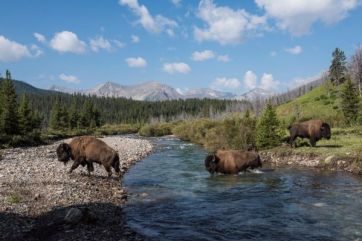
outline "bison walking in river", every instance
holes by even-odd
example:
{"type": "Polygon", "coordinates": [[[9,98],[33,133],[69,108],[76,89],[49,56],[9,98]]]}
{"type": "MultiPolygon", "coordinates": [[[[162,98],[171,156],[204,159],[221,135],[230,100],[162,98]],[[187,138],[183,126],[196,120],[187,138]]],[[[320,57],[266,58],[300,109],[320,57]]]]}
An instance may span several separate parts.
{"type": "Polygon", "coordinates": [[[261,164],[260,156],[254,151],[250,151],[228,150],[217,150],[216,153],[207,156],[205,160],[205,166],[208,171],[212,174],[216,172],[227,174],[236,174],[240,172],[245,171],[249,168],[252,169],[262,167],[262,162],[261,164]]]}
{"type": "Polygon", "coordinates": [[[77,137],[72,140],[69,144],[65,143],[60,144],[57,148],[56,153],[57,151],[58,160],[66,164],[71,158],[74,162],[69,171],[69,174],[80,165],[84,166],[87,165],[88,173],[94,171],[93,162],[103,165],[107,172],[109,177],[113,174],[111,168],[113,167],[116,173],[116,174],[120,175],[120,162],[118,153],[102,141],[94,137],[90,136],[85,136],[83,137],[77,137]]]}
{"type": "Polygon", "coordinates": [[[320,120],[311,120],[303,122],[292,124],[292,125],[288,127],[290,133],[289,144],[293,147],[294,142],[297,137],[305,138],[309,138],[309,139],[311,146],[315,147],[317,141],[318,141],[323,138],[330,139],[331,137],[331,131],[330,127],[327,123],[323,122],[320,120]]]}

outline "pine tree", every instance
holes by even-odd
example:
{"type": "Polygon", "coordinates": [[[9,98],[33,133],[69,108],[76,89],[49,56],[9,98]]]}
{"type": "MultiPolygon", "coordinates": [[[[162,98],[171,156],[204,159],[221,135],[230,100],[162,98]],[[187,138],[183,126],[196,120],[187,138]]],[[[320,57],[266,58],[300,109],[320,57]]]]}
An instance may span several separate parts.
{"type": "Polygon", "coordinates": [[[71,106],[69,112],[69,125],[70,129],[76,129],[78,126],[79,116],[78,112],[75,98],[74,98],[71,106]]]}
{"type": "Polygon", "coordinates": [[[19,125],[20,131],[22,134],[26,134],[31,132],[35,126],[34,123],[34,115],[31,110],[29,106],[29,102],[28,97],[24,94],[21,99],[19,109],[19,125]]]}
{"type": "Polygon", "coordinates": [[[61,110],[60,101],[57,99],[54,103],[52,107],[52,109],[50,115],[49,126],[51,129],[58,130],[60,129],[60,120],[61,110]]]}
{"type": "Polygon", "coordinates": [[[332,54],[333,59],[331,65],[329,69],[329,75],[331,82],[335,85],[339,85],[343,83],[345,79],[345,75],[347,70],[346,65],[346,58],[344,52],[338,48],[336,48],[334,52],[332,54]]]}
{"type": "Polygon", "coordinates": [[[280,123],[276,115],[276,113],[271,103],[268,103],[261,116],[257,123],[256,130],[256,143],[257,147],[262,149],[265,148],[269,148],[277,146],[281,143],[282,136],[282,132],[280,123]]]}
{"type": "Polygon", "coordinates": [[[348,78],[341,91],[342,102],[341,103],[342,111],[345,117],[346,121],[347,124],[351,124],[355,123],[358,116],[359,106],[359,102],[358,91],[355,85],[351,80],[352,79],[348,78]]]}
{"type": "Polygon", "coordinates": [[[8,135],[12,135],[19,134],[18,111],[17,101],[16,98],[17,98],[14,86],[11,77],[10,71],[6,70],[6,79],[2,81],[1,94],[1,106],[0,127],[0,131],[8,135]]]}

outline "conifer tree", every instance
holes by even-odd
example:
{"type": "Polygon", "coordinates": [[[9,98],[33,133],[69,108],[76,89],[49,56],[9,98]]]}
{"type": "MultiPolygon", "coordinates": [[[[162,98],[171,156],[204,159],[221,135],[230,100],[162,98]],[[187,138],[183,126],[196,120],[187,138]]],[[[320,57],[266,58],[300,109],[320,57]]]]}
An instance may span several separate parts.
{"type": "Polygon", "coordinates": [[[71,106],[69,112],[69,125],[70,129],[76,129],[78,126],[79,116],[78,112],[75,98],[74,98],[71,106]]]}
{"type": "Polygon", "coordinates": [[[60,122],[61,108],[59,99],[57,99],[54,103],[52,107],[51,113],[50,114],[49,127],[52,129],[56,130],[60,129],[60,122]]]}
{"type": "Polygon", "coordinates": [[[346,121],[347,124],[351,124],[355,123],[358,116],[359,106],[359,102],[358,91],[355,85],[351,80],[352,79],[348,78],[341,91],[342,102],[341,103],[342,111],[345,117],[346,121]]]}
{"type": "Polygon", "coordinates": [[[333,57],[331,65],[329,69],[329,75],[331,82],[335,85],[339,85],[343,83],[345,79],[345,75],[347,70],[346,65],[346,58],[344,52],[338,48],[337,47],[333,53],[332,52],[332,57],[333,57]]]}
{"type": "Polygon", "coordinates": [[[282,135],[282,131],[280,123],[278,119],[275,111],[271,103],[268,103],[261,116],[257,123],[256,130],[256,143],[257,147],[262,149],[267,148],[269,148],[277,146],[281,143],[282,135]]]}
{"type": "Polygon", "coordinates": [[[0,107],[1,111],[0,120],[0,128],[2,132],[8,135],[12,135],[19,134],[18,111],[17,101],[16,98],[17,98],[15,90],[13,83],[11,79],[11,75],[9,69],[6,72],[6,79],[2,81],[1,94],[0,94],[2,98],[0,107]]]}
{"type": "Polygon", "coordinates": [[[35,126],[34,123],[34,117],[32,112],[29,106],[29,102],[28,97],[24,94],[21,99],[19,107],[19,125],[20,131],[22,134],[26,134],[31,132],[35,126]]]}

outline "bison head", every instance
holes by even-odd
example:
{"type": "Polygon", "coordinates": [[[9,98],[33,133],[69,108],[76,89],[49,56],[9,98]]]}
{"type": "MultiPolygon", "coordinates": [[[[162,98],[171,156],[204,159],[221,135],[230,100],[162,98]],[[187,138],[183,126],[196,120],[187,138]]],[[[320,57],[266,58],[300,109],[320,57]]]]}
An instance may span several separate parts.
{"type": "Polygon", "coordinates": [[[323,123],[320,129],[321,131],[321,133],[322,137],[323,137],[329,140],[331,137],[331,131],[330,127],[327,123],[323,123]]]}
{"type": "Polygon", "coordinates": [[[65,143],[63,143],[59,145],[56,150],[58,158],[58,161],[60,161],[64,163],[65,164],[70,160],[71,156],[71,149],[69,145],[65,143]]]}
{"type": "Polygon", "coordinates": [[[208,155],[205,160],[205,166],[208,171],[208,172],[212,174],[216,172],[218,160],[217,156],[214,154],[210,155],[208,155]]]}

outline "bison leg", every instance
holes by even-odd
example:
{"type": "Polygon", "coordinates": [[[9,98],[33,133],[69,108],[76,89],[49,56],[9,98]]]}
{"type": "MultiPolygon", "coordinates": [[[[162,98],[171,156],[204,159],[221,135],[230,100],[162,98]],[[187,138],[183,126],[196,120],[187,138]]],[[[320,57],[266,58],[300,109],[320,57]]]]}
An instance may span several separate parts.
{"type": "Polygon", "coordinates": [[[105,168],[108,174],[108,177],[111,177],[112,175],[111,167],[107,166],[105,166],[105,168]]]}
{"type": "Polygon", "coordinates": [[[289,139],[289,143],[291,147],[293,147],[295,139],[296,139],[296,136],[295,135],[291,135],[289,139]]]}
{"type": "Polygon", "coordinates": [[[69,173],[73,173],[71,172],[78,167],[81,163],[81,161],[74,161],[74,162],[69,171],[69,173]]]}
{"type": "Polygon", "coordinates": [[[88,175],[92,174],[90,173],[94,171],[94,167],[92,162],[87,162],[87,165],[88,175]]]}
{"type": "Polygon", "coordinates": [[[310,138],[310,143],[312,147],[315,147],[316,145],[316,140],[314,138],[310,138]]]}

